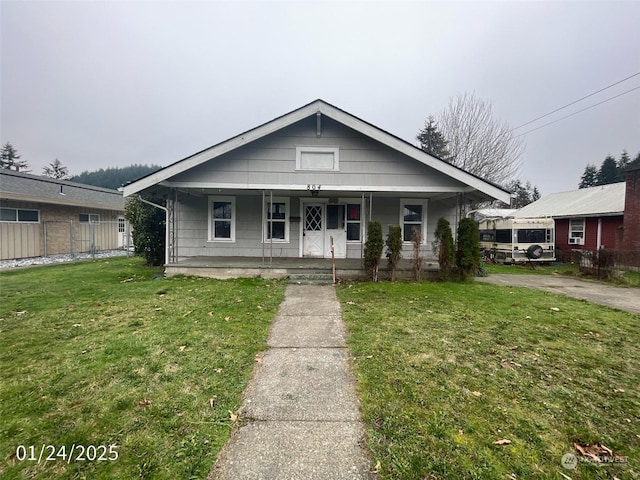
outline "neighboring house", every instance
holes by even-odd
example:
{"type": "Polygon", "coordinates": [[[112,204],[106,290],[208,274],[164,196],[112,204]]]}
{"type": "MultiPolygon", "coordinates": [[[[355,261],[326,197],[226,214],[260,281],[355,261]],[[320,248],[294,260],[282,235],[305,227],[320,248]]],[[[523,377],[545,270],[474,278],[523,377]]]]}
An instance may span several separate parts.
{"type": "Polygon", "coordinates": [[[575,249],[586,250],[596,250],[600,248],[614,249],[620,241],[622,230],[625,207],[625,182],[550,194],[520,209],[513,215],[518,218],[552,217],[555,221],[556,247],[565,254],[575,249]]]}
{"type": "Polygon", "coordinates": [[[113,190],[2,169],[0,173],[0,260],[12,259],[94,251],[121,248],[126,244],[126,222],[124,218],[124,200],[121,192],[113,190]]]}
{"type": "Polygon", "coordinates": [[[153,194],[164,198],[167,206],[167,273],[171,274],[170,266],[188,260],[200,259],[203,264],[215,264],[231,257],[258,258],[330,258],[332,238],[335,258],[360,259],[363,254],[367,220],[380,220],[385,236],[388,224],[399,224],[402,228],[406,259],[411,255],[411,233],[414,228],[422,232],[424,253],[430,254],[435,226],[440,215],[448,218],[455,228],[458,216],[463,207],[473,202],[492,200],[509,201],[509,192],[427,154],[413,145],[322,100],[318,100],[175,163],[123,187],[125,197],[141,194],[153,194]]]}

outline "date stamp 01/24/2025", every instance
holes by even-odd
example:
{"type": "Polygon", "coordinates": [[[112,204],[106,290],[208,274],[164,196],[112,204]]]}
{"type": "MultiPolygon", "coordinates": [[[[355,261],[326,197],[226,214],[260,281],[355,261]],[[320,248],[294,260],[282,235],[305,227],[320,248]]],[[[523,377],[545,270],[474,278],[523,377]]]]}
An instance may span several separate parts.
{"type": "Polygon", "coordinates": [[[69,447],[46,444],[40,445],[18,445],[15,452],[15,458],[19,461],[36,462],[39,464],[45,462],[61,461],[69,464],[73,462],[88,461],[116,461],[119,455],[118,450],[118,445],[89,445],[73,444],[69,447]]]}

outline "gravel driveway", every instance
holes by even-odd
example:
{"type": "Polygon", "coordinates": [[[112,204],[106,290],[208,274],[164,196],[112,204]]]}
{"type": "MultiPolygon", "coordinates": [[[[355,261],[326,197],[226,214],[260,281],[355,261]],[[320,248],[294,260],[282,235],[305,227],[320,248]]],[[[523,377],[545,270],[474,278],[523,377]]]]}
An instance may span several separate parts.
{"type": "Polygon", "coordinates": [[[535,288],[584,300],[594,303],[634,313],[640,315],[640,289],[610,286],[599,282],[575,279],[570,277],[550,275],[491,274],[487,277],[475,278],[480,282],[491,283],[496,285],[535,288]]]}

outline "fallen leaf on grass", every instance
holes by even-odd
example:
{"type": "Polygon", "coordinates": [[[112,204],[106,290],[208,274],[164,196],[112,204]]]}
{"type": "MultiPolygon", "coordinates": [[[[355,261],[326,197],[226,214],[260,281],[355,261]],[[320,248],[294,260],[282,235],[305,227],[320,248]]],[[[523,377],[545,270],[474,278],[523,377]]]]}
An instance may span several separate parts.
{"type": "Polygon", "coordinates": [[[481,392],[477,391],[472,391],[474,392],[471,392],[473,396],[479,397],[483,395],[481,392]]]}
{"type": "Polygon", "coordinates": [[[149,406],[152,404],[152,401],[148,399],[143,399],[138,402],[138,406],[144,407],[149,406]]]}
{"type": "Polygon", "coordinates": [[[69,409],[74,409],[79,407],[84,402],[80,401],[79,401],[72,403],[69,407],[69,409]]]}
{"type": "Polygon", "coordinates": [[[258,305],[257,308],[261,310],[262,309],[264,308],[260,305],[258,305]]]}
{"type": "Polygon", "coordinates": [[[233,422],[236,422],[239,416],[230,410],[228,410],[230,416],[230,420],[233,422]]]}
{"type": "Polygon", "coordinates": [[[208,316],[211,317],[215,316],[214,315],[214,313],[215,312],[212,311],[208,312],[208,316]]]}
{"type": "Polygon", "coordinates": [[[232,319],[230,318],[232,317],[228,316],[224,318],[225,321],[229,321],[232,319]]]}
{"type": "Polygon", "coordinates": [[[355,305],[355,302],[351,301],[347,301],[346,304],[349,305],[355,305]]]}
{"type": "Polygon", "coordinates": [[[154,311],[160,311],[163,309],[159,307],[157,308],[155,308],[154,311]]]}
{"type": "Polygon", "coordinates": [[[193,311],[189,311],[187,312],[182,316],[185,317],[191,314],[193,311]]]}
{"type": "Polygon", "coordinates": [[[372,472],[372,473],[376,474],[379,473],[379,472],[381,468],[381,463],[382,462],[378,461],[375,466],[372,472]]]}
{"type": "Polygon", "coordinates": [[[212,409],[215,408],[216,400],[217,400],[217,396],[215,396],[211,398],[210,397],[209,402],[210,406],[212,409]]]}
{"type": "Polygon", "coordinates": [[[494,442],[493,443],[497,445],[507,445],[511,443],[511,441],[507,439],[501,439],[494,442]]]}
{"type": "Polygon", "coordinates": [[[217,368],[213,371],[216,373],[220,374],[223,370],[222,368],[217,368]]]}
{"type": "Polygon", "coordinates": [[[555,312],[559,312],[561,310],[557,307],[551,307],[550,310],[555,312]]]}
{"type": "Polygon", "coordinates": [[[624,389],[620,388],[616,388],[612,391],[614,391],[614,393],[624,393],[625,391],[624,389]]]}
{"type": "Polygon", "coordinates": [[[14,314],[19,317],[23,316],[28,313],[25,309],[24,311],[18,311],[14,314]]]}
{"type": "Polygon", "coordinates": [[[181,352],[185,350],[186,346],[184,345],[183,345],[179,347],[179,351],[181,352]]]}
{"type": "Polygon", "coordinates": [[[79,323],[75,323],[77,324],[73,324],[73,327],[80,327],[83,325],[79,323]]]}

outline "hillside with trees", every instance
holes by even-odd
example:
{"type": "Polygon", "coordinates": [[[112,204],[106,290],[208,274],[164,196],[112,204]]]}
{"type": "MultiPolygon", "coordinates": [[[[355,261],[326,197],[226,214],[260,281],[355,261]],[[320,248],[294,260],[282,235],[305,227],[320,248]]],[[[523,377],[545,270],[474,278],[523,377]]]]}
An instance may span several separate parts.
{"type": "Polygon", "coordinates": [[[74,182],[112,189],[117,189],[128,183],[150,174],[158,170],[163,167],[155,165],[141,165],[136,164],[126,167],[112,167],[105,169],[102,168],[95,171],[85,171],[73,177],[69,179],[74,182]]]}

